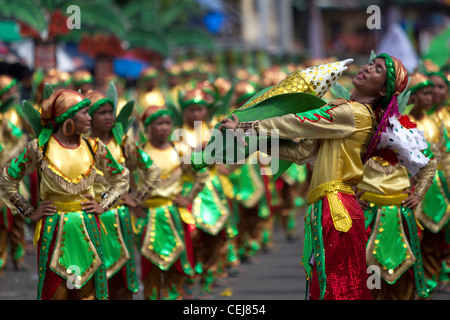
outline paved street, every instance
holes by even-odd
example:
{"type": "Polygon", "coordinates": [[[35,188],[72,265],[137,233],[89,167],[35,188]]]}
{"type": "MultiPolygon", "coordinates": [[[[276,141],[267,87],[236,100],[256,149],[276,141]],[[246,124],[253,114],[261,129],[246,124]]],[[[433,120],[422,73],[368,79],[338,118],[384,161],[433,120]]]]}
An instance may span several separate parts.
{"type": "MultiPolygon", "coordinates": [[[[228,278],[223,285],[214,289],[213,300],[305,300],[305,272],[300,263],[302,247],[303,225],[303,213],[298,218],[297,230],[293,241],[287,241],[279,224],[275,225],[273,241],[274,245],[270,252],[257,255],[253,262],[243,263],[239,267],[241,272],[238,277],[228,278]]],[[[0,280],[0,300],[35,300],[37,284],[36,257],[36,252],[34,247],[30,245],[26,256],[27,262],[30,267],[30,271],[14,271],[12,264],[8,264],[4,273],[0,280]]],[[[433,295],[433,300],[450,300],[450,293],[438,292],[433,295]]],[[[135,300],[143,300],[141,291],[135,296],[135,300]]]]}

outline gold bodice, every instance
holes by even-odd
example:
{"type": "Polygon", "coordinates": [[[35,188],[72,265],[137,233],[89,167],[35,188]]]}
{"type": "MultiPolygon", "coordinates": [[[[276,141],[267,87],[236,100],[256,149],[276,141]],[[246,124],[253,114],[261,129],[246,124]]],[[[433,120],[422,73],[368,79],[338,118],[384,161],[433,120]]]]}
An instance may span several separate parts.
{"type": "Polygon", "coordinates": [[[46,153],[46,157],[50,160],[50,166],[58,171],[67,178],[73,180],[81,179],[83,175],[85,175],[90,171],[94,161],[92,153],[90,152],[85,140],[80,138],[80,142],[77,147],[72,149],[63,147],[53,135],[49,141],[46,153]]]}

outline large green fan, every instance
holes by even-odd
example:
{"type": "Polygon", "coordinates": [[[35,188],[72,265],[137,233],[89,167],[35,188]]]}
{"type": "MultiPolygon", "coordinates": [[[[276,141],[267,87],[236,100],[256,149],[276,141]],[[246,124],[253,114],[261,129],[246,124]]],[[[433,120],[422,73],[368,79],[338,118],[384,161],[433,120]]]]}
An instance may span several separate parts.
{"type": "MultiPolygon", "coordinates": [[[[347,68],[347,66],[354,59],[347,59],[341,61],[310,67],[304,70],[298,69],[274,86],[265,89],[257,94],[242,107],[232,112],[228,117],[237,116],[240,122],[254,121],[291,114],[297,114],[320,108],[327,104],[322,97],[347,68]]],[[[213,135],[205,150],[201,152],[194,152],[190,161],[195,170],[200,170],[213,162],[234,163],[243,160],[265,143],[272,142],[272,137],[257,137],[250,135],[245,137],[246,147],[241,143],[237,143],[236,139],[227,129],[225,134],[214,130],[213,135]]],[[[280,159],[278,170],[272,168],[275,178],[279,177],[292,163],[280,159]]],[[[218,123],[215,129],[222,124],[218,123]]]]}
{"type": "MultiPolygon", "coordinates": [[[[296,114],[319,108],[325,105],[325,101],[309,93],[290,93],[274,96],[256,104],[250,105],[251,101],[270,89],[271,88],[267,88],[250,100],[242,107],[232,112],[228,117],[235,115],[238,117],[240,122],[252,121],[259,120],[286,115],[291,113],[296,114]]],[[[191,159],[191,164],[195,170],[200,170],[220,158],[223,163],[236,163],[246,158],[253,152],[257,150],[260,144],[270,142],[262,140],[270,140],[270,137],[245,137],[247,147],[236,141],[236,138],[230,135],[222,134],[222,139],[216,139],[216,135],[221,133],[216,130],[214,134],[204,151],[200,152],[194,152],[191,159]]],[[[286,170],[291,166],[291,162],[279,159],[279,164],[278,171],[273,173],[276,180],[286,170]]],[[[218,123],[215,127],[217,130],[221,123],[218,123]]]]}

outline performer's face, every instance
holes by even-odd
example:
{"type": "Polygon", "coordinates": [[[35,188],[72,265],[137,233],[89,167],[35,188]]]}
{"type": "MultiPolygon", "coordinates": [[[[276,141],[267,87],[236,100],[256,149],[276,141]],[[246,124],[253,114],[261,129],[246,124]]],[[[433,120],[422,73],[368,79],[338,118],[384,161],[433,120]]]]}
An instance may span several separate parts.
{"type": "Polygon", "coordinates": [[[170,116],[162,116],[164,117],[159,117],[150,124],[148,125],[147,130],[147,134],[154,139],[160,142],[164,142],[168,140],[172,132],[172,120],[170,116]]]}
{"type": "Polygon", "coordinates": [[[114,122],[113,108],[109,103],[99,107],[99,108],[96,113],[92,116],[92,124],[91,124],[94,129],[102,132],[106,132],[112,129],[114,122]]]}
{"type": "Polygon", "coordinates": [[[446,99],[448,92],[448,88],[444,80],[439,76],[434,75],[430,77],[430,80],[434,83],[433,92],[433,103],[436,104],[440,104],[446,99]]]}
{"type": "Polygon", "coordinates": [[[193,127],[194,127],[194,122],[197,121],[204,121],[206,117],[207,113],[207,108],[201,105],[193,104],[192,104],[185,109],[184,114],[184,119],[186,123],[187,124],[193,127]]]}
{"type": "Polygon", "coordinates": [[[422,110],[429,110],[433,104],[433,88],[429,86],[424,88],[420,89],[410,96],[410,103],[414,103],[414,108],[422,110]]]}
{"type": "Polygon", "coordinates": [[[86,133],[90,130],[91,126],[91,121],[92,119],[88,112],[89,111],[89,107],[85,107],[75,114],[72,118],[75,124],[75,132],[80,133],[86,133]]]}
{"type": "Polygon", "coordinates": [[[351,81],[357,90],[369,96],[375,96],[379,95],[384,96],[386,95],[386,72],[387,70],[385,60],[382,58],[377,58],[372,60],[367,64],[362,67],[360,71],[351,81]]]}

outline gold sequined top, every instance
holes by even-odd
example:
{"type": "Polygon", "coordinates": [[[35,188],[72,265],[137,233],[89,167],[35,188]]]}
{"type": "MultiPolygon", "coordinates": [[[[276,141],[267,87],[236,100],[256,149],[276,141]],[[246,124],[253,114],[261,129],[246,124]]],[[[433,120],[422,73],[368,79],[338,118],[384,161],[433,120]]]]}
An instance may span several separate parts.
{"type": "Polygon", "coordinates": [[[449,111],[450,106],[446,106],[448,107],[444,107],[437,110],[436,111],[434,114],[438,123],[442,123],[442,124],[446,129],[448,134],[450,134],[450,109],[449,111]]]}
{"type": "Polygon", "coordinates": [[[389,162],[377,157],[373,157],[366,162],[364,166],[364,176],[362,181],[358,184],[358,188],[362,190],[381,195],[388,195],[399,194],[406,190],[410,187],[410,182],[407,169],[403,166],[397,165],[393,166],[389,162]]]}
{"type": "Polygon", "coordinates": [[[398,195],[409,189],[422,198],[428,190],[432,183],[435,175],[437,164],[436,159],[429,161],[425,167],[421,168],[413,180],[415,181],[415,187],[411,189],[410,182],[411,181],[407,168],[400,165],[392,165],[388,162],[378,157],[373,157],[366,162],[364,166],[364,175],[363,179],[358,185],[358,189],[380,195],[398,195]]]}
{"type": "Polygon", "coordinates": [[[109,182],[108,196],[101,200],[100,206],[107,208],[114,202],[128,189],[129,181],[129,171],[125,168],[119,172],[116,167],[112,167],[110,162],[106,157],[108,151],[103,143],[97,139],[80,139],[79,145],[73,149],[62,146],[55,137],[51,135],[46,148],[38,146],[37,139],[31,141],[20,155],[12,161],[10,165],[3,170],[0,179],[0,197],[8,206],[13,209],[19,206],[31,210],[30,205],[20,200],[20,203],[12,203],[11,199],[18,194],[18,182],[37,168],[40,179],[39,194],[41,201],[48,200],[58,202],[81,202],[86,201],[85,194],[95,196],[94,187],[94,181],[97,169],[102,171],[109,182]],[[20,163],[19,167],[13,164],[20,163]]]}
{"type": "MultiPolygon", "coordinates": [[[[259,133],[263,130],[278,129],[280,138],[294,140],[299,138],[304,140],[297,142],[284,142],[280,144],[279,153],[280,158],[300,164],[315,161],[310,188],[312,190],[324,183],[335,180],[342,181],[355,185],[362,180],[364,172],[362,158],[374,132],[376,121],[371,107],[357,102],[352,102],[342,99],[329,103],[332,108],[323,107],[320,113],[314,112],[298,114],[298,115],[291,114],[259,121],[258,126],[259,133]]],[[[277,151],[272,145],[272,157],[277,151]]]]}
{"type": "Polygon", "coordinates": [[[171,199],[181,192],[182,188],[181,179],[182,172],[180,159],[177,152],[173,146],[171,146],[165,149],[160,149],[156,148],[149,142],[147,142],[143,149],[153,160],[157,166],[161,169],[161,180],[158,187],[153,190],[149,196],[151,198],[156,198],[158,197],[171,199]]]}
{"type": "Polygon", "coordinates": [[[419,120],[416,119],[415,121],[419,130],[424,131],[424,136],[428,143],[430,143],[433,147],[438,145],[442,143],[441,139],[443,132],[440,124],[439,124],[437,116],[434,114],[430,116],[425,115],[419,120]]]}
{"type": "Polygon", "coordinates": [[[157,187],[152,190],[147,199],[155,199],[159,198],[170,199],[174,199],[177,195],[181,193],[185,177],[189,175],[194,182],[191,192],[188,196],[188,198],[193,199],[202,188],[208,175],[204,173],[196,173],[189,165],[182,163],[182,162],[179,156],[178,144],[164,149],[159,149],[155,147],[148,141],[142,149],[151,157],[154,162],[161,170],[161,179],[157,187]]]}

